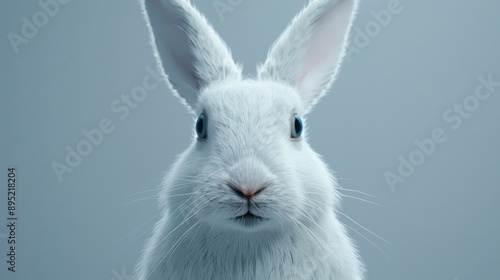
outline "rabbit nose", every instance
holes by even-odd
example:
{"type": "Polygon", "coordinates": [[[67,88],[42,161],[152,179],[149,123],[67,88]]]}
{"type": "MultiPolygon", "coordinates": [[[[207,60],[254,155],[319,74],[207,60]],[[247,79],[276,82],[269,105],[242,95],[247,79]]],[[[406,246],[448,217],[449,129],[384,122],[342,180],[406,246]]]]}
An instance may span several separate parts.
{"type": "Polygon", "coordinates": [[[240,187],[232,183],[227,183],[228,187],[232,189],[235,194],[242,198],[248,199],[258,194],[263,191],[266,187],[264,186],[254,187],[250,186],[240,187]]]}

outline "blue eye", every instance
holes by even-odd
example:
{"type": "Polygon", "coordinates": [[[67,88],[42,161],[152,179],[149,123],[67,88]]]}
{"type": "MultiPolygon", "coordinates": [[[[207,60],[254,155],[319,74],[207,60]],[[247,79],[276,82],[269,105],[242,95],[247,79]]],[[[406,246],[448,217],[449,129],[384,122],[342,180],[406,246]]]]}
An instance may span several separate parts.
{"type": "Polygon", "coordinates": [[[294,114],[292,118],[291,129],[291,137],[294,138],[300,138],[303,130],[303,124],[301,118],[296,114],[294,114]]]}
{"type": "Polygon", "coordinates": [[[206,116],[202,113],[198,118],[196,124],[196,131],[198,138],[203,139],[205,139],[207,136],[206,128],[207,124],[207,120],[206,116]]]}

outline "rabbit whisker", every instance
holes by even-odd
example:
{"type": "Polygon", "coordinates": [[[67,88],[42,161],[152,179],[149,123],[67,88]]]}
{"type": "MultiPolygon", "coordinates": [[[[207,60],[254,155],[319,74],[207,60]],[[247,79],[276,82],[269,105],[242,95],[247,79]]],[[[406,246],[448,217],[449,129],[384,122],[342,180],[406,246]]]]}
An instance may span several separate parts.
{"type": "Polygon", "coordinates": [[[340,196],[353,199],[361,201],[377,206],[381,206],[380,204],[370,201],[369,200],[357,197],[343,194],[340,194],[340,196]]]}
{"type": "Polygon", "coordinates": [[[368,196],[373,198],[377,198],[377,196],[372,195],[358,190],[350,189],[342,187],[338,187],[337,190],[341,191],[345,191],[352,192],[368,196]]]}
{"type": "Polygon", "coordinates": [[[122,204],[122,206],[124,206],[136,203],[141,201],[148,200],[156,198],[158,198],[158,194],[155,194],[155,195],[143,198],[138,199],[122,204]]]}
{"type": "Polygon", "coordinates": [[[147,224],[149,223],[154,219],[162,213],[158,213],[144,223],[130,232],[125,235],[113,243],[116,244],[125,239],[129,236],[134,233],[138,230],[143,227],[147,224]]]}
{"type": "Polygon", "coordinates": [[[346,224],[343,225],[356,233],[373,245],[376,248],[388,259],[390,259],[388,255],[378,246],[372,241],[364,235],[360,233],[360,232],[346,224]]]}
{"type": "Polygon", "coordinates": [[[351,218],[347,215],[343,213],[340,211],[338,211],[338,213],[345,217],[354,223],[358,226],[370,233],[374,236],[383,241],[387,243],[388,244],[390,244],[390,242],[389,242],[383,238],[373,232],[360,224],[351,218]]]}
{"type": "Polygon", "coordinates": [[[153,189],[147,190],[142,191],[131,194],[127,196],[129,198],[140,194],[152,192],[159,191],[161,190],[161,185],[157,186],[159,187],[153,189]]]}

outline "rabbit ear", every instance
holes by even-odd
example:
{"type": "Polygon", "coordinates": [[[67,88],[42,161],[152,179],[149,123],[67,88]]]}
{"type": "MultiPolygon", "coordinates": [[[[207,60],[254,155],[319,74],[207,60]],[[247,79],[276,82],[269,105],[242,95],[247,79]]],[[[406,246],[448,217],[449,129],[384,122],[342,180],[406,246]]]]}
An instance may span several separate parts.
{"type": "Polygon", "coordinates": [[[258,75],[259,79],[270,79],[287,83],[297,89],[307,111],[326,93],[335,78],[345,52],[348,36],[355,12],[358,5],[358,0],[312,0],[293,20],[270,49],[267,59],[263,65],[259,66],[258,75]]]}
{"type": "Polygon", "coordinates": [[[220,81],[227,79],[241,80],[241,68],[233,60],[229,49],[223,41],[211,26],[203,15],[192,6],[188,0],[145,0],[143,7],[145,11],[147,21],[149,25],[156,57],[173,88],[173,92],[188,106],[189,111],[193,112],[197,102],[199,93],[202,88],[213,82],[220,81]]]}

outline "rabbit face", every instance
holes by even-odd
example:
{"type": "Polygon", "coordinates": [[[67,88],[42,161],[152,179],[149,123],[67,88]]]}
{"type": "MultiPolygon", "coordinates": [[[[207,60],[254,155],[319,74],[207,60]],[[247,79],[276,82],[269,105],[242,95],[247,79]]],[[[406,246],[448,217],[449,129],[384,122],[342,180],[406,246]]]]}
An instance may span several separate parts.
{"type": "Polygon", "coordinates": [[[200,221],[213,228],[235,229],[248,232],[260,230],[280,230],[284,227],[310,223],[317,220],[325,212],[334,208],[336,198],[332,180],[321,161],[310,148],[306,141],[304,131],[300,137],[293,137],[295,115],[300,116],[303,111],[298,95],[293,88],[271,81],[258,81],[247,80],[231,84],[215,85],[204,90],[200,96],[200,102],[196,111],[198,115],[204,114],[204,138],[197,137],[186,156],[186,162],[192,163],[187,175],[181,176],[178,184],[183,184],[182,178],[197,178],[189,186],[180,190],[173,187],[167,197],[172,197],[177,200],[167,202],[173,212],[180,206],[191,205],[185,210],[185,215],[193,215],[200,221]],[[190,188],[188,197],[188,202],[178,198],[190,188]]]}

